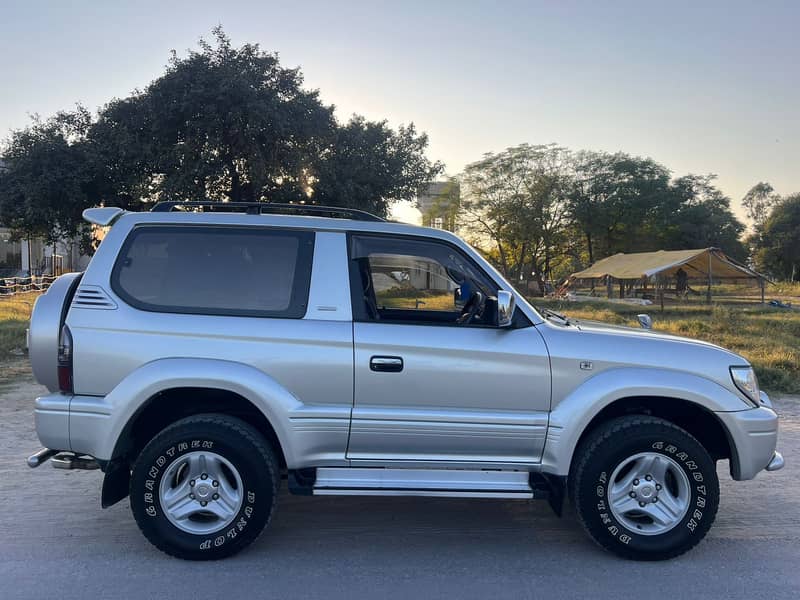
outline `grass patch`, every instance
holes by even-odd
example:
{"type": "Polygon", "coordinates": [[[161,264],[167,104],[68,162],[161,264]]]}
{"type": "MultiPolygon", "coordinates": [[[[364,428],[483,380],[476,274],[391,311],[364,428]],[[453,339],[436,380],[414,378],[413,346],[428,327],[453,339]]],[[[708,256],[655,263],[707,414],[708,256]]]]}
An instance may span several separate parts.
{"type": "Polygon", "coordinates": [[[5,298],[0,298],[0,360],[6,360],[14,356],[18,356],[25,348],[25,332],[28,327],[32,308],[38,294],[31,293],[5,298]]]}
{"type": "Polygon", "coordinates": [[[737,302],[714,304],[710,306],[700,303],[689,303],[667,306],[662,313],[658,306],[642,306],[600,302],[571,302],[532,298],[533,305],[546,306],[575,318],[601,321],[638,327],[637,314],[648,313],[653,319],[653,329],[660,331],[711,342],[741,354],[753,364],[762,387],[771,391],[785,393],[800,393],[800,310],[791,310],[737,302]]]}

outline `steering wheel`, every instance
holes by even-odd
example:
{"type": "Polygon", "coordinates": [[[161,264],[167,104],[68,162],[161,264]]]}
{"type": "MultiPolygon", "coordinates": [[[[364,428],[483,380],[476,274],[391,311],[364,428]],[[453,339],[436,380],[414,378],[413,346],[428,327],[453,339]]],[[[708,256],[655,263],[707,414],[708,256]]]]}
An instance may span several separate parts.
{"type": "Polygon", "coordinates": [[[469,325],[475,317],[483,313],[486,301],[486,296],[481,291],[476,289],[464,306],[459,317],[455,322],[459,325],[469,325]]]}

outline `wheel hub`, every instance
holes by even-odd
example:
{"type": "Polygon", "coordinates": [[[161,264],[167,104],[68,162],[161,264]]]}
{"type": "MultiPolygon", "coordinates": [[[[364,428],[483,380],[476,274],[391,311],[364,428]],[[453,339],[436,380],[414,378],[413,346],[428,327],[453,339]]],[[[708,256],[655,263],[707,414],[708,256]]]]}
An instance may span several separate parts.
{"type": "Polygon", "coordinates": [[[232,463],[220,455],[213,452],[199,451],[189,453],[177,460],[168,467],[161,481],[159,489],[159,498],[165,515],[173,525],[188,533],[197,534],[209,534],[220,530],[232,523],[243,503],[242,481],[237,469],[232,463]]]}
{"type": "Polygon", "coordinates": [[[645,481],[639,480],[639,484],[631,484],[631,491],[636,501],[649,503],[658,501],[658,493],[655,481],[645,481]]]}
{"type": "MultiPolygon", "coordinates": [[[[195,482],[193,486],[195,495],[198,500],[205,501],[211,499],[214,493],[213,488],[210,481],[208,482],[203,482],[199,484],[195,482]]],[[[191,481],[189,485],[192,485],[191,481]]]]}
{"type": "Polygon", "coordinates": [[[616,519],[626,528],[641,535],[659,535],[672,529],[683,519],[689,509],[691,494],[689,479],[683,468],[673,458],[654,452],[643,452],[622,460],[613,472],[609,481],[608,492],[609,508],[616,519]]]}

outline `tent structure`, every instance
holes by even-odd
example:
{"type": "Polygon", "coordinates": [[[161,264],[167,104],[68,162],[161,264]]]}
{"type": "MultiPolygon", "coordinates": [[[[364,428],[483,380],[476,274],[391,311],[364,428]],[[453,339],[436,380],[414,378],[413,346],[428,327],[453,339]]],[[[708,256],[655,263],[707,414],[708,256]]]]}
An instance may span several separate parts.
{"type": "Polygon", "coordinates": [[[689,279],[701,279],[707,283],[707,295],[710,302],[711,295],[711,284],[713,280],[755,280],[761,288],[763,300],[766,277],[726,256],[722,251],[716,248],[706,248],[694,250],[662,251],[628,254],[620,253],[598,261],[588,268],[570,275],[570,280],[593,280],[605,278],[610,293],[612,280],[630,283],[655,278],[657,286],[664,287],[668,281],[675,279],[679,269],[683,271],[689,279]]]}

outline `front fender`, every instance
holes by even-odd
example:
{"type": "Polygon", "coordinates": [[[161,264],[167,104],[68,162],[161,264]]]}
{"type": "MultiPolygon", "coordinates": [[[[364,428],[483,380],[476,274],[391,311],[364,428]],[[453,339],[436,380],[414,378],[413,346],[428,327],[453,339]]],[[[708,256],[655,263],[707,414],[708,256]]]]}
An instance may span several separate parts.
{"type": "Polygon", "coordinates": [[[273,427],[288,464],[295,463],[296,451],[291,433],[290,415],[300,410],[303,404],[276,380],[256,368],[240,363],[215,359],[169,358],[152,361],[129,373],[106,397],[74,396],[70,406],[70,442],[73,449],[77,448],[102,460],[110,459],[119,438],[128,423],[147,401],[159,393],[171,389],[185,387],[218,389],[236,393],[249,401],[263,413],[273,427]]]}
{"type": "Polygon", "coordinates": [[[581,436],[593,419],[605,408],[617,400],[635,397],[661,398],[665,402],[676,399],[692,402],[707,410],[714,412],[735,412],[749,409],[744,401],[727,389],[715,382],[693,374],[665,369],[623,367],[606,370],[585,381],[557,404],[551,413],[542,461],[542,471],[562,476],[568,475],[574,453],[581,436]]]}

